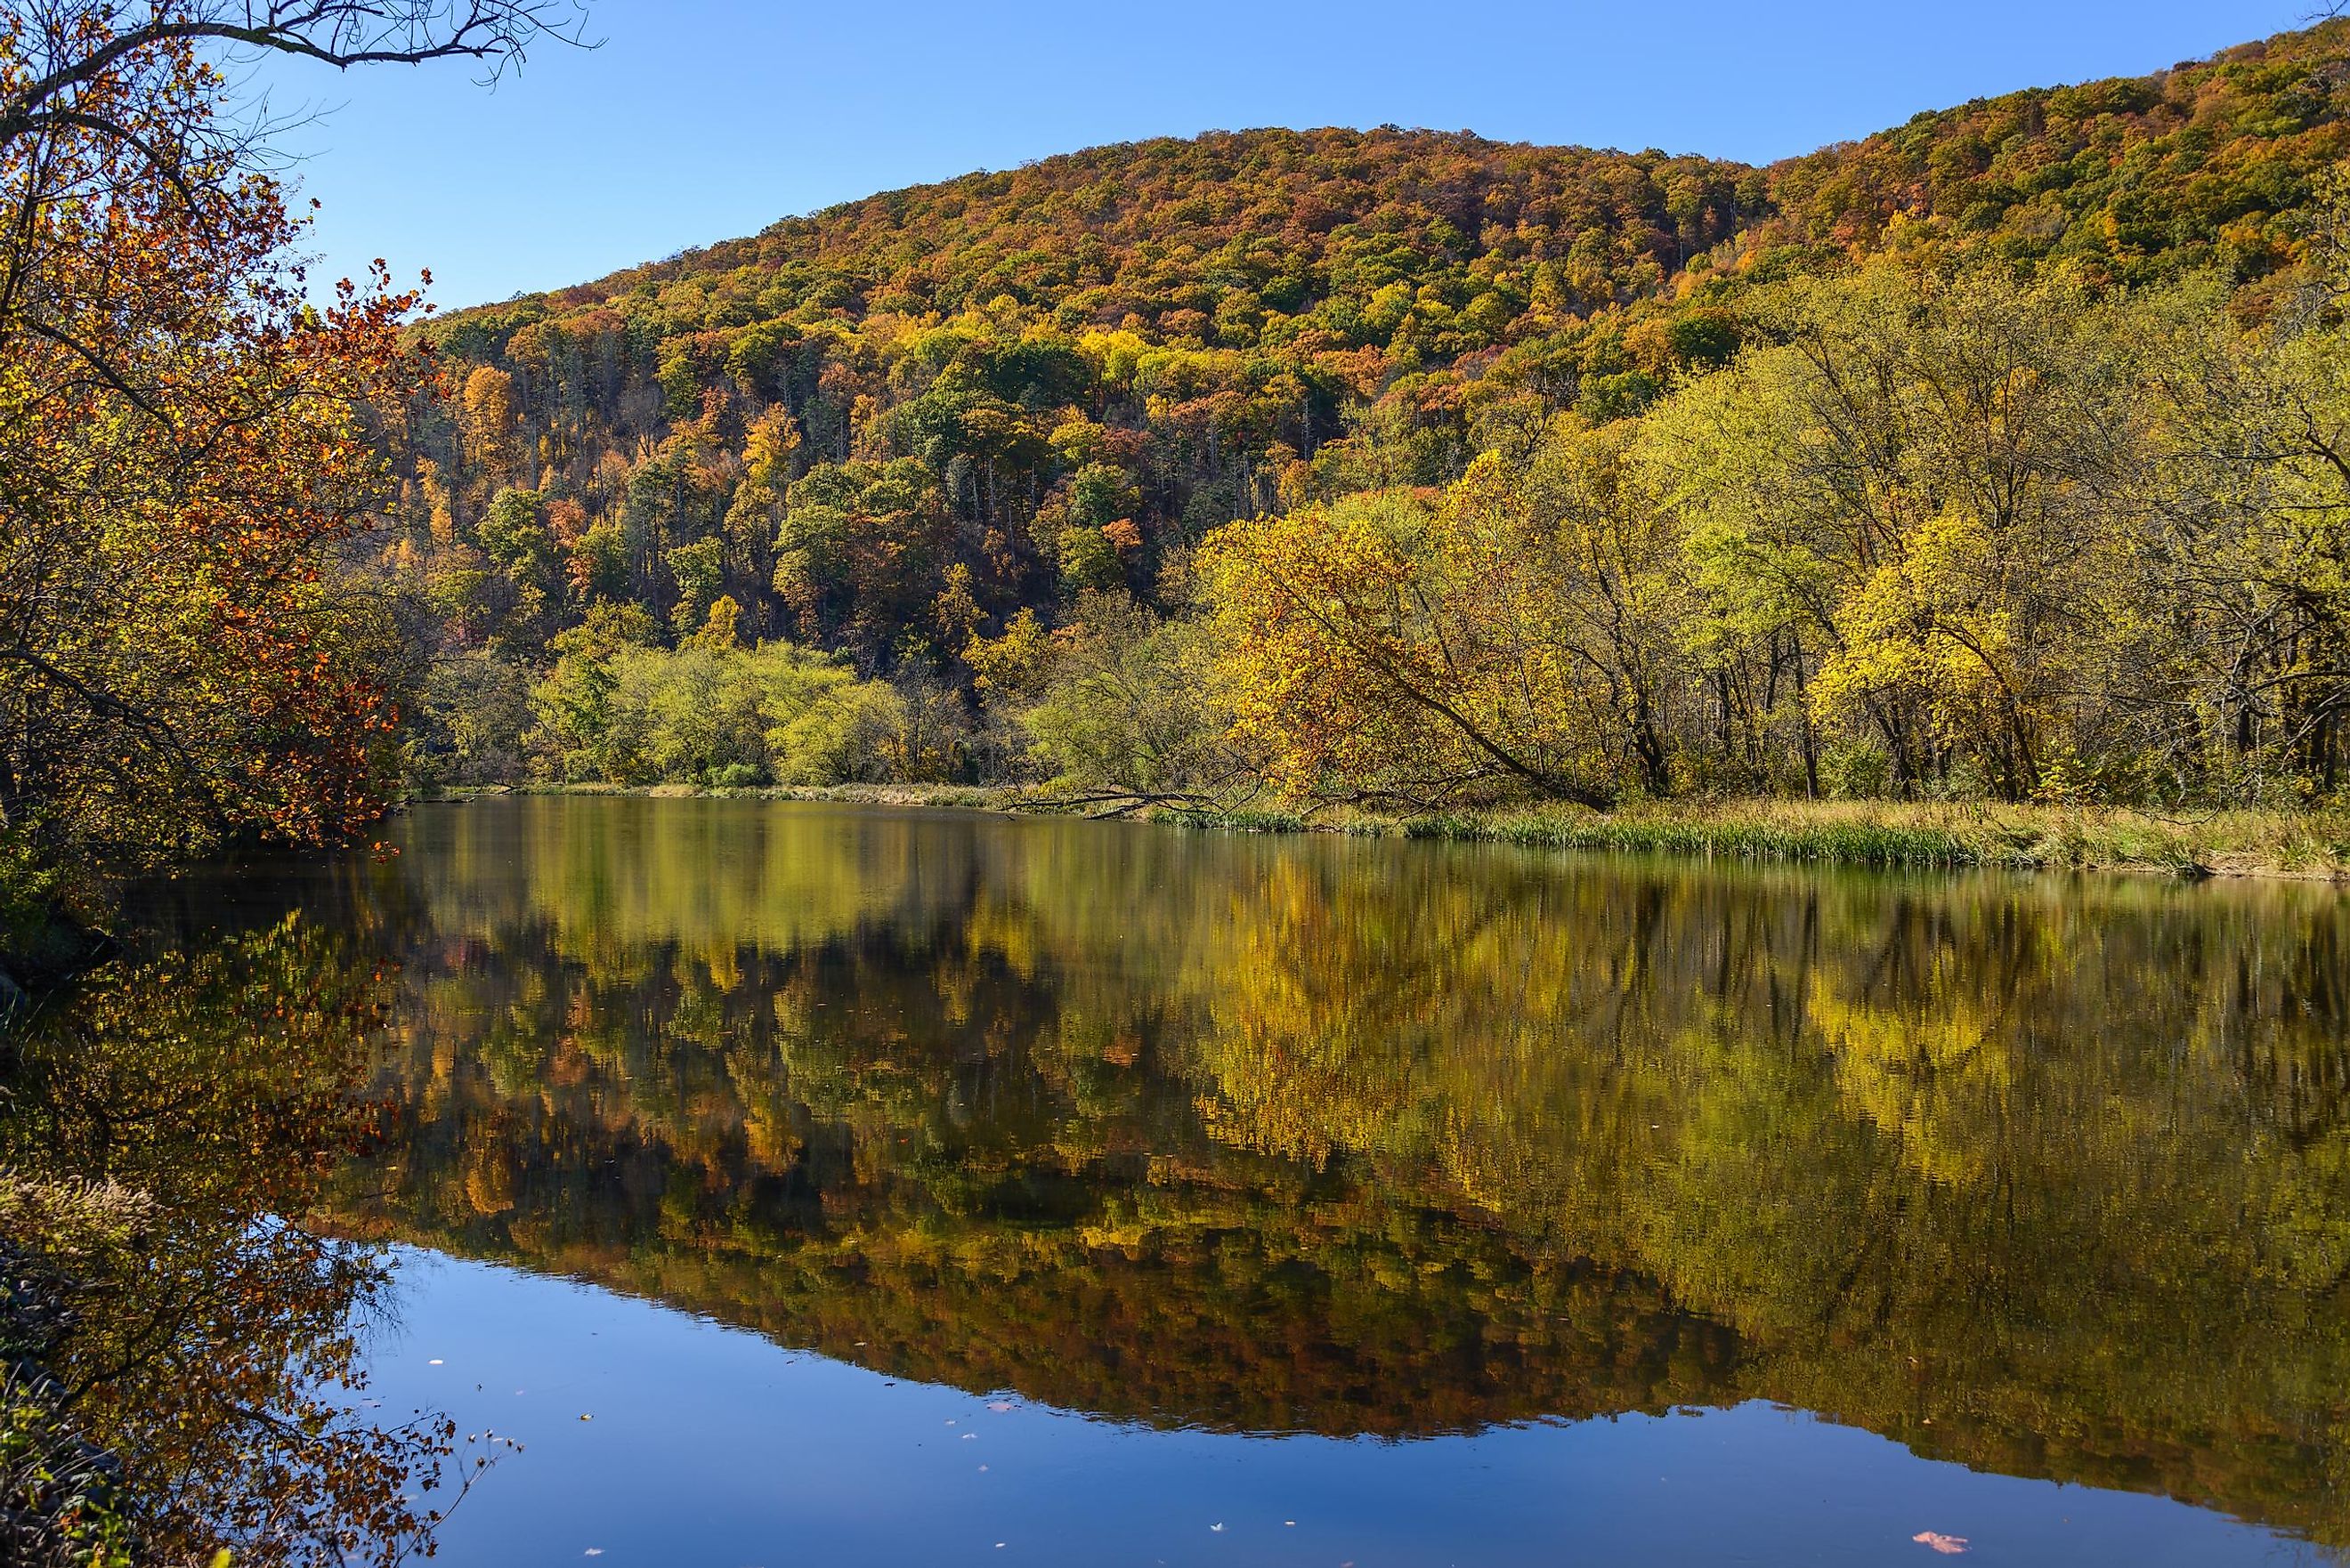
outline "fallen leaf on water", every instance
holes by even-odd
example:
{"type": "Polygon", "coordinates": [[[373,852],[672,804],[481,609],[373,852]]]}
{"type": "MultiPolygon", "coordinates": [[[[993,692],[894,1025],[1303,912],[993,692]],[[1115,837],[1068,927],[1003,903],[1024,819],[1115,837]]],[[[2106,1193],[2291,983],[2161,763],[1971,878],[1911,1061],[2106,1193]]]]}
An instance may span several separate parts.
{"type": "Polygon", "coordinates": [[[1953,1536],[1932,1531],[1922,1531],[1912,1537],[1914,1542],[1927,1545],[1933,1551],[1940,1554],[1952,1555],[1965,1553],[1969,1549],[1968,1538],[1953,1536]]]}
{"type": "Polygon", "coordinates": [[[584,1413],[579,1416],[578,1419],[582,1422],[586,1422],[592,1421],[593,1417],[591,1414],[584,1413]]]}

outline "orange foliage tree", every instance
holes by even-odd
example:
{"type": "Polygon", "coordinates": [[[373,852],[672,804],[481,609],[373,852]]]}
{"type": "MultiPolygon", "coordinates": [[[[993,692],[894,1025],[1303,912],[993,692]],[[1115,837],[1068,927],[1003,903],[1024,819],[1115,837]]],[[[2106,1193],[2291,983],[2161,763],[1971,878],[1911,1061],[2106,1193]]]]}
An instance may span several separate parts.
{"type": "Polygon", "coordinates": [[[383,618],[334,584],[328,556],[381,504],[385,475],[363,413],[369,400],[414,386],[426,369],[396,337],[417,296],[391,289],[381,263],[365,286],[344,282],[323,309],[310,304],[290,248],[302,227],[257,160],[257,133],[234,115],[223,51],[279,50],[342,65],[452,56],[500,61],[552,21],[536,3],[423,0],[10,0],[0,12],[0,831],[54,857],[78,847],[135,859],[186,852],[240,835],[326,841],[368,818],[381,801],[396,716],[383,618]]]}

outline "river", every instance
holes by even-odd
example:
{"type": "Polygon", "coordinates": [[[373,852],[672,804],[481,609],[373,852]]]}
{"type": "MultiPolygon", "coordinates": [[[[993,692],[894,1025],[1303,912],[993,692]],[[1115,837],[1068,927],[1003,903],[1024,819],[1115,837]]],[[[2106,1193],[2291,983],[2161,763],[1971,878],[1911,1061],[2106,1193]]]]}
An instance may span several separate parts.
{"type": "Polygon", "coordinates": [[[2332,887],[1820,871],[1593,857],[1329,836],[1250,837],[1138,825],[732,800],[516,797],[415,808],[373,853],[180,879],[152,895],[146,914],[183,945],[290,930],[366,993],[365,1135],[305,1193],[304,1231],[353,1244],[388,1269],[386,1288],[353,1306],[367,1411],[443,1410],[492,1464],[437,1533],[442,1563],[778,1567],[789,1563],[1483,1564],[2338,1563],[2350,1517],[2350,904],[2332,887]]]}

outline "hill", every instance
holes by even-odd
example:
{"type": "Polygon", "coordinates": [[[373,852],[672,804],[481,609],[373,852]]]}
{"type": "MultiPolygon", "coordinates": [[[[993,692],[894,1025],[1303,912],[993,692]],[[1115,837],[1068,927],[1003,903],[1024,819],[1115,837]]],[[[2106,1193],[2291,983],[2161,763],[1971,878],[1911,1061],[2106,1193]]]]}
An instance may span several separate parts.
{"type": "Polygon", "coordinates": [[[2350,21],[2336,21],[2153,74],[1984,99],[1764,169],[1692,157],[1498,144],[1462,132],[1253,130],[1106,148],[864,199],[576,287],[443,317],[426,328],[459,395],[400,411],[390,423],[403,489],[384,558],[458,648],[530,666],[601,604],[615,635],[668,640],[697,633],[723,598],[742,637],[785,637],[842,652],[868,675],[921,664],[953,686],[970,680],[959,651],[1026,607],[1051,620],[1076,592],[1122,587],[1151,598],[1169,566],[1220,522],[1378,485],[1445,483],[1515,423],[1569,408],[1599,423],[1640,410],[1678,379],[1732,356],[1752,290],[1898,248],[2003,260],[2026,272],[2065,262],[2102,287],[2216,272],[2255,317],[2304,269],[2313,183],[2350,151],[2350,21]]]}

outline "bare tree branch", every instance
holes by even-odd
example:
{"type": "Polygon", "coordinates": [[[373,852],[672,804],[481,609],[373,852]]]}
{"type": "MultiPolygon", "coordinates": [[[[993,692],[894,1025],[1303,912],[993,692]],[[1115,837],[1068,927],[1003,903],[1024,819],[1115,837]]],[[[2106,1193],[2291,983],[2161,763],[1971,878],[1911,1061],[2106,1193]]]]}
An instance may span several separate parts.
{"type": "MultiPolygon", "coordinates": [[[[49,68],[0,100],[0,144],[36,130],[42,112],[62,97],[140,56],[176,44],[237,46],[316,60],[343,69],[368,64],[419,64],[450,57],[486,63],[493,78],[542,38],[588,47],[586,0],[192,0],[180,5],[157,0],[146,21],[114,33],[86,51],[49,64],[49,68]]],[[[62,37],[52,36],[52,45],[69,48],[62,37]]]]}

